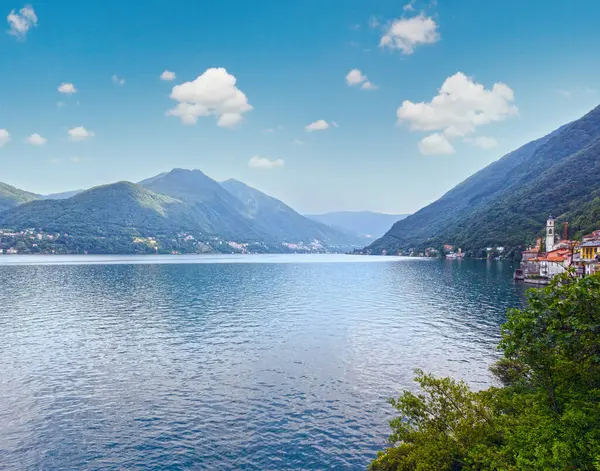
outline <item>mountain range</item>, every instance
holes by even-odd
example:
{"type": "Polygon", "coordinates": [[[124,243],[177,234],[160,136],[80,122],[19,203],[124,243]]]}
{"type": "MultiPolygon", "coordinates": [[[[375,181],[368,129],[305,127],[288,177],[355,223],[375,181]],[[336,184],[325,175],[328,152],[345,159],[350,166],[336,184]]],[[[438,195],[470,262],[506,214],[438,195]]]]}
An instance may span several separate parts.
{"type": "Polygon", "coordinates": [[[394,223],[407,217],[409,214],[391,214],[379,213],[368,211],[339,211],[320,214],[307,214],[305,216],[316,221],[349,233],[357,235],[366,239],[375,239],[384,235],[394,223]]]}
{"type": "Polygon", "coordinates": [[[571,238],[600,227],[600,106],[580,118],[508,154],[465,180],[433,203],[397,223],[382,237],[371,244],[362,252],[376,254],[402,252],[411,249],[419,250],[429,247],[438,248],[443,244],[454,245],[475,256],[485,253],[486,247],[504,246],[506,254],[517,256],[522,247],[544,231],[547,218],[551,215],[557,218],[557,224],[568,220],[571,238]]]}
{"type": "Polygon", "coordinates": [[[364,239],[356,234],[331,227],[303,216],[282,202],[236,180],[229,180],[219,183],[198,170],[175,169],[137,183],[119,182],[86,190],[44,196],[22,191],[8,185],[0,186],[0,227],[20,231],[30,228],[45,232],[66,234],[59,249],[66,252],[111,253],[128,253],[161,251],[196,252],[297,252],[347,251],[364,245],[364,239]]]}

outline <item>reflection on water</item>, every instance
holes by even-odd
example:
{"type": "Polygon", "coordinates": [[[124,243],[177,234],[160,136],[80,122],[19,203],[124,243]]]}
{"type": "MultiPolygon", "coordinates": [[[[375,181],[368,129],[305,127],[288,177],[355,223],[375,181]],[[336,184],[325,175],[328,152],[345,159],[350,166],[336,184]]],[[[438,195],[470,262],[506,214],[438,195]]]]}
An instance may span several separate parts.
{"type": "Polygon", "coordinates": [[[513,267],[506,262],[446,261],[378,258],[379,264],[360,257],[259,257],[243,262],[198,263],[147,262],[132,264],[108,258],[109,264],[84,264],[84,259],[59,265],[15,263],[0,265],[0,430],[0,470],[119,469],[131,470],[228,469],[363,469],[384,444],[392,411],[384,399],[412,386],[414,368],[461,377],[475,387],[484,387],[492,380],[486,368],[497,357],[496,344],[507,307],[520,306],[522,291],[511,279],[513,267]]]}

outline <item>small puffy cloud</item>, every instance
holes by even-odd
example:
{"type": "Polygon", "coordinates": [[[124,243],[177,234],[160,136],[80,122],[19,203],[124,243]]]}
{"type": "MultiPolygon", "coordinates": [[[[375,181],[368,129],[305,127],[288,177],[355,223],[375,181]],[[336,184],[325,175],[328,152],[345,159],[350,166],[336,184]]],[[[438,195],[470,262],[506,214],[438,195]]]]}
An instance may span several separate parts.
{"type": "Polygon", "coordinates": [[[67,103],[60,101],[58,102],[56,103],[58,104],[56,104],[58,108],[61,108],[67,105],[65,104],[67,103]]]}
{"type": "Polygon", "coordinates": [[[58,89],[57,89],[60,93],[69,95],[73,94],[77,92],[77,90],[74,85],[74,84],[70,83],[66,83],[64,82],[59,85],[58,89]]]}
{"type": "Polygon", "coordinates": [[[410,12],[415,11],[415,5],[414,7],[415,1],[416,0],[411,0],[407,5],[406,3],[403,7],[403,10],[406,12],[410,12]]]}
{"type": "Polygon", "coordinates": [[[496,139],[492,137],[484,136],[480,136],[473,138],[465,139],[465,142],[470,143],[480,148],[485,150],[490,149],[498,145],[498,143],[496,139]]]}
{"type": "Polygon", "coordinates": [[[47,141],[48,140],[40,135],[41,134],[34,133],[27,138],[26,141],[28,143],[35,146],[40,146],[44,145],[47,141]]]}
{"type": "Polygon", "coordinates": [[[280,159],[274,160],[270,160],[267,158],[258,156],[254,156],[249,160],[248,165],[250,168],[261,169],[272,169],[278,167],[284,167],[284,160],[280,159]]]}
{"type": "Polygon", "coordinates": [[[410,18],[402,18],[394,20],[386,29],[380,41],[380,47],[386,47],[393,50],[400,50],[404,54],[412,54],[417,46],[424,44],[432,44],[436,42],[440,39],[437,23],[430,17],[426,17],[422,12],[420,15],[410,18]]]}
{"type": "Polygon", "coordinates": [[[244,93],[236,87],[236,78],[223,68],[212,68],[207,70],[193,81],[187,82],[173,87],[170,97],[179,103],[174,108],[168,111],[166,115],[179,117],[184,124],[195,124],[199,117],[217,116],[217,125],[223,127],[233,127],[243,119],[243,114],[253,109],[244,93]]]}
{"type": "Polygon", "coordinates": [[[378,87],[371,82],[367,80],[361,85],[361,89],[366,90],[376,90],[378,87]]]}
{"type": "Polygon", "coordinates": [[[346,78],[347,84],[350,86],[357,85],[362,83],[367,80],[367,77],[363,75],[359,69],[353,69],[347,74],[346,78]]]}
{"type": "Polygon", "coordinates": [[[6,18],[10,27],[7,33],[20,39],[24,39],[29,31],[32,27],[37,27],[38,19],[33,8],[28,5],[17,11],[13,9],[6,18]]]}
{"type": "Polygon", "coordinates": [[[305,127],[306,132],[320,131],[325,130],[329,128],[329,124],[324,120],[322,119],[311,123],[305,127]]]}
{"type": "Polygon", "coordinates": [[[298,139],[294,139],[292,142],[292,144],[297,145],[304,145],[307,144],[303,141],[298,139]]]}
{"type": "Polygon", "coordinates": [[[340,127],[338,123],[334,121],[332,121],[332,126],[336,128],[339,128],[340,127]]]}
{"type": "Polygon", "coordinates": [[[426,155],[442,155],[451,154],[455,153],[455,149],[452,145],[444,135],[440,133],[435,133],[425,137],[419,143],[419,150],[421,154],[426,155]]]}
{"type": "Polygon", "coordinates": [[[10,133],[5,129],[0,129],[0,148],[1,148],[11,140],[10,133]]]}
{"type": "Polygon", "coordinates": [[[376,90],[378,87],[368,80],[368,77],[362,73],[359,69],[352,69],[346,76],[346,81],[349,86],[354,86],[361,85],[360,89],[367,90],[376,90]]]}
{"type": "Polygon", "coordinates": [[[68,130],[69,136],[71,140],[75,142],[82,141],[91,137],[95,136],[94,132],[88,130],[82,126],[81,126],[68,130]]]}
{"type": "Polygon", "coordinates": [[[176,78],[176,74],[174,72],[167,70],[166,70],[160,75],[160,79],[164,81],[171,81],[175,79],[176,78]]]}
{"type": "Polygon", "coordinates": [[[111,81],[115,84],[121,86],[125,84],[125,79],[119,77],[118,75],[114,74],[113,76],[112,74],[111,81]]]}
{"type": "Polygon", "coordinates": [[[412,130],[427,131],[443,131],[447,137],[456,137],[463,136],[474,131],[477,127],[491,123],[504,120],[518,113],[518,109],[514,104],[514,93],[511,88],[500,82],[494,84],[491,89],[487,89],[462,73],[459,72],[445,80],[437,95],[429,102],[422,102],[416,103],[406,100],[397,110],[398,123],[408,122],[412,130]]]}

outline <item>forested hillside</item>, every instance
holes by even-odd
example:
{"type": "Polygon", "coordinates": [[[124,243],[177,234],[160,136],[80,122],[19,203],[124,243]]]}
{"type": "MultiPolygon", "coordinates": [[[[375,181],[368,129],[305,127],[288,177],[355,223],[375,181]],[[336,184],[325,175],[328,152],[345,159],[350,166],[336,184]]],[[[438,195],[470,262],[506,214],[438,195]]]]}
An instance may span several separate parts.
{"type": "Polygon", "coordinates": [[[600,226],[598,195],[600,188],[600,106],[578,120],[562,127],[549,135],[526,145],[490,165],[458,185],[437,201],[394,225],[390,231],[365,250],[372,253],[393,252],[410,248],[438,247],[446,243],[458,246],[475,256],[488,246],[504,246],[514,251],[534,238],[542,230],[549,215],[557,217],[559,223],[568,219],[574,232],[584,232],[600,226]]]}

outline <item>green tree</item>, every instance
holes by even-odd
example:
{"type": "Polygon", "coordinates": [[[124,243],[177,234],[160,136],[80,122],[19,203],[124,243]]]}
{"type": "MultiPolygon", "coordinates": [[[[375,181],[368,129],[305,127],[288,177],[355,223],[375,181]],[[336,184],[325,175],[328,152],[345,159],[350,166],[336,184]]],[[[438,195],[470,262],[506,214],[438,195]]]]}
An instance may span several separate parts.
{"type": "Polygon", "coordinates": [[[526,309],[509,311],[507,323],[503,326],[500,346],[504,357],[491,368],[503,385],[478,392],[471,391],[464,383],[447,378],[436,378],[417,370],[416,380],[422,392],[417,394],[405,391],[399,399],[390,401],[400,415],[391,421],[390,448],[380,453],[371,466],[371,470],[400,471],[438,470],[442,471],[477,470],[535,471],[558,470],[600,470],[600,275],[577,279],[567,274],[555,278],[548,288],[528,291],[526,309]]]}

